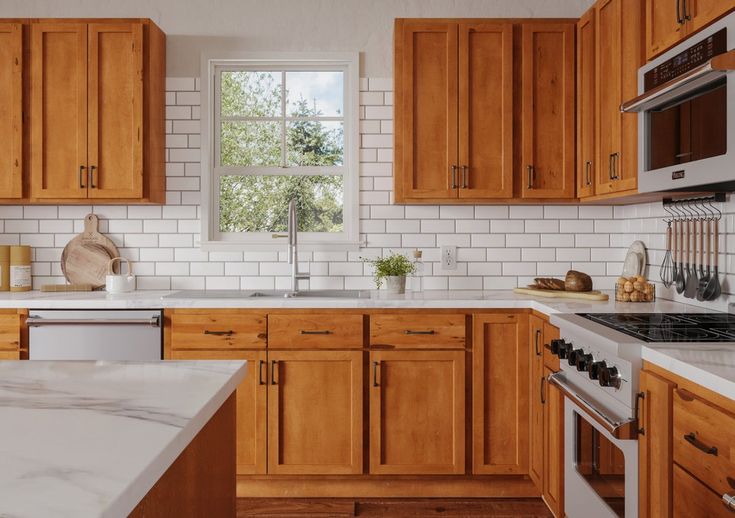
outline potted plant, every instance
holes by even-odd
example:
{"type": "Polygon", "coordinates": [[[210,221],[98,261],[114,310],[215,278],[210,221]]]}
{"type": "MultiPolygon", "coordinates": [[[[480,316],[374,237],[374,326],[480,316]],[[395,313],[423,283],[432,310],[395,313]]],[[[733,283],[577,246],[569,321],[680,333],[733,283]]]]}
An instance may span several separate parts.
{"type": "Polygon", "coordinates": [[[374,269],[374,278],[377,289],[381,288],[385,279],[387,292],[393,294],[404,294],[406,285],[406,276],[414,273],[416,266],[406,255],[392,253],[386,257],[373,259],[361,258],[367,263],[371,264],[374,269]]]}

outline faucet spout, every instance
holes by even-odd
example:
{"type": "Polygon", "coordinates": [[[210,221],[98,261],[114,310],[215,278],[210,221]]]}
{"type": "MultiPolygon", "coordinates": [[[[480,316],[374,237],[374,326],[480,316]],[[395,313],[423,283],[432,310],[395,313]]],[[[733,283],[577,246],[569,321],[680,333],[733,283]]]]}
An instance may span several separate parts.
{"type": "Polygon", "coordinates": [[[289,210],[288,219],[288,263],[292,266],[291,271],[291,284],[292,288],[290,292],[285,295],[288,297],[292,297],[297,295],[299,291],[298,280],[308,280],[311,274],[298,271],[298,217],[296,200],[292,199],[289,203],[288,210],[289,210]]]}

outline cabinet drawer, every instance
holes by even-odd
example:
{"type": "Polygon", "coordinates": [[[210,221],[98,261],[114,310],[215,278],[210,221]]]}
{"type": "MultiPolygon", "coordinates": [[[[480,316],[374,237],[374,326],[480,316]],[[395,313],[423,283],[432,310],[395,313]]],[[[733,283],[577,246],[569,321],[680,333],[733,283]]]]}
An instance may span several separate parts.
{"type": "Polygon", "coordinates": [[[272,314],[268,316],[268,340],[270,348],[302,349],[307,348],[330,348],[334,349],[357,348],[362,348],[363,342],[363,316],[359,314],[330,314],[318,313],[316,314],[272,314]]]}
{"type": "Polygon", "coordinates": [[[220,311],[197,313],[172,313],[171,318],[171,324],[170,328],[172,349],[261,349],[266,347],[267,339],[266,314],[220,311]]]}
{"type": "Polygon", "coordinates": [[[723,505],[722,495],[713,492],[698,480],[675,464],[673,468],[673,518],[690,518],[695,517],[721,518],[732,517],[733,513],[723,505]]]}
{"type": "Polygon", "coordinates": [[[465,347],[466,328],[465,321],[465,315],[459,314],[386,314],[370,316],[370,340],[371,346],[389,346],[397,348],[423,348],[460,349],[465,347]]]}
{"type": "Polygon", "coordinates": [[[732,485],[735,478],[735,415],[726,411],[683,389],[676,389],[674,393],[673,416],[673,431],[674,435],[673,460],[720,495],[735,490],[732,485]]]}
{"type": "Polygon", "coordinates": [[[12,314],[0,314],[0,350],[7,351],[17,351],[20,347],[20,317],[14,310],[12,314]]]}

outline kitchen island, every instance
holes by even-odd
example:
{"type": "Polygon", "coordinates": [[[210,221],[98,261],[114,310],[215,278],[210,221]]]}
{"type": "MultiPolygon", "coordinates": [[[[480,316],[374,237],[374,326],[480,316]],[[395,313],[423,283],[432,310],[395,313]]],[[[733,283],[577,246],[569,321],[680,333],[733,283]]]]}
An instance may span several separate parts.
{"type": "Polygon", "coordinates": [[[234,392],[245,376],[245,361],[153,362],[147,363],[87,362],[35,362],[0,362],[0,515],[21,518],[49,517],[190,516],[206,509],[218,516],[234,515],[235,465],[235,419],[234,392]]]}

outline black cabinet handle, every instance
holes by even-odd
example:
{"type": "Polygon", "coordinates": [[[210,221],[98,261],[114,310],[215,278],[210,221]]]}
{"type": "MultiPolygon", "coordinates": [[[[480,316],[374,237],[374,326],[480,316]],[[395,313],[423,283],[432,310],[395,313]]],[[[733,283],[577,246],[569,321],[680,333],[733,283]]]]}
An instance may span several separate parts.
{"type": "Polygon", "coordinates": [[[207,335],[222,336],[230,336],[234,334],[233,330],[222,331],[218,331],[204,330],[203,334],[207,335]]]}
{"type": "Polygon", "coordinates": [[[693,432],[688,434],[684,435],[684,439],[689,443],[698,449],[705,453],[710,455],[717,456],[718,454],[718,450],[715,446],[710,447],[706,445],[697,439],[696,435],[697,434],[693,432]]]}
{"type": "Polygon", "coordinates": [[[332,334],[332,331],[328,330],[300,330],[300,334],[303,335],[327,335],[332,334]]]}
{"type": "Polygon", "coordinates": [[[264,386],[265,382],[263,378],[263,368],[266,362],[260,359],[259,364],[259,384],[264,386]]]}
{"type": "Polygon", "coordinates": [[[462,173],[462,188],[466,189],[469,188],[469,166],[463,165],[462,167],[461,165],[462,173]]]}
{"type": "Polygon", "coordinates": [[[592,185],[591,172],[592,161],[586,161],[585,164],[585,184],[588,186],[592,185]]]}
{"type": "Polygon", "coordinates": [[[380,363],[381,362],[375,361],[372,362],[373,366],[373,387],[379,387],[379,386],[377,378],[377,370],[380,363]]]}
{"type": "Polygon", "coordinates": [[[406,330],[405,329],[404,334],[409,335],[434,335],[436,331],[432,330],[426,330],[422,331],[414,330],[406,330]]]}
{"type": "Polygon", "coordinates": [[[271,363],[271,385],[277,385],[278,383],[275,376],[275,372],[277,361],[278,360],[272,360],[271,363]]]}
{"type": "Polygon", "coordinates": [[[545,405],[546,401],[546,394],[545,387],[547,380],[545,376],[541,378],[540,389],[540,400],[542,405],[545,405]]]}
{"type": "Polygon", "coordinates": [[[645,400],[645,393],[643,392],[636,393],[635,405],[635,409],[634,409],[636,421],[639,426],[637,431],[641,435],[645,435],[645,430],[644,426],[641,426],[642,422],[640,415],[640,402],[645,400]]]}
{"type": "Polygon", "coordinates": [[[539,347],[539,343],[541,334],[542,334],[542,330],[538,328],[535,332],[535,344],[534,342],[535,352],[536,356],[541,356],[542,352],[539,347]]]}
{"type": "Polygon", "coordinates": [[[90,173],[90,178],[89,185],[90,183],[90,188],[97,188],[97,187],[94,182],[94,173],[96,169],[96,166],[92,165],[90,168],[89,175],[90,173]]]}
{"type": "Polygon", "coordinates": [[[687,1],[688,0],[683,0],[683,17],[684,21],[690,21],[692,18],[688,8],[687,1]]]}
{"type": "Polygon", "coordinates": [[[684,23],[684,19],[681,15],[681,0],[676,0],[676,19],[678,24],[680,25],[684,23]]]}
{"type": "Polygon", "coordinates": [[[458,188],[457,179],[457,166],[455,165],[451,165],[451,189],[455,189],[458,188]]]}
{"type": "Polygon", "coordinates": [[[84,184],[84,172],[85,166],[81,165],[79,167],[79,186],[81,189],[85,189],[86,187],[84,184]]]}

